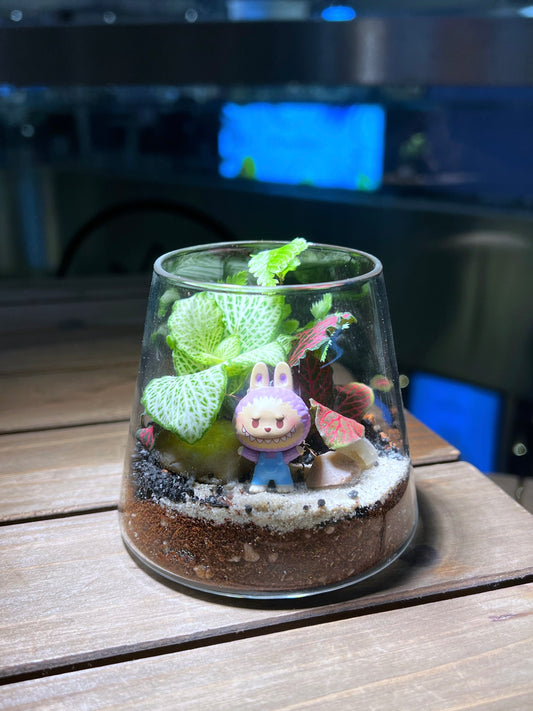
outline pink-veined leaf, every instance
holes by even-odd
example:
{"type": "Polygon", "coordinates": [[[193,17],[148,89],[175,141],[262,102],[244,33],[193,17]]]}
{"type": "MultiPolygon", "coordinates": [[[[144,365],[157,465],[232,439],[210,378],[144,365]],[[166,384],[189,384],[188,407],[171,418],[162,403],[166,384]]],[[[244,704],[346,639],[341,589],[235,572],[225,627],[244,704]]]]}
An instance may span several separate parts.
{"type": "Polygon", "coordinates": [[[154,446],[155,440],[154,425],[152,424],[138,430],[137,429],[136,436],[137,438],[146,449],[151,450],[154,446]]]}
{"type": "Polygon", "coordinates": [[[365,430],[364,426],[352,419],[344,416],[336,412],[312,399],[310,401],[311,407],[315,409],[315,425],[326,446],[332,449],[337,449],[345,447],[364,436],[365,430]]]}
{"type": "Polygon", "coordinates": [[[306,357],[300,360],[296,368],[293,369],[293,374],[296,382],[299,387],[299,394],[308,405],[310,398],[329,405],[333,404],[332,400],[334,391],[333,380],[333,373],[332,368],[328,365],[324,366],[313,354],[308,353],[306,357]]]}
{"type": "Polygon", "coordinates": [[[312,326],[303,330],[295,335],[295,339],[292,351],[289,357],[288,362],[291,367],[304,357],[307,351],[316,351],[327,343],[335,331],[355,321],[355,317],[348,312],[332,314],[324,319],[318,321],[312,326]]]}
{"type": "Polygon", "coordinates": [[[383,392],[389,392],[392,388],[392,384],[389,379],[385,376],[378,374],[373,377],[370,382],[370,386],[374,389],[383,392]]]}
{"type": "Polygon", "coordinates": [[[346,416],[356,420],[360,420],[373,403],[375,398],[373,390],[368,386],[362,383],[352,382],[345,385],[335,387],[335,408],[341,413],[346,416]]]}

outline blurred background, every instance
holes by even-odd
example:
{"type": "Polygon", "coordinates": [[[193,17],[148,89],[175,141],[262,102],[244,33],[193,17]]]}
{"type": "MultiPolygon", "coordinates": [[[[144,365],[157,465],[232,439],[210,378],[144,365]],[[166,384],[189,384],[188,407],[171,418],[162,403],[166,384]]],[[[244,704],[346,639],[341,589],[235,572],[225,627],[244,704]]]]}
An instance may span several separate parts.
{"type": "Polygon", "coordinates": [[[323,0],[43,0],[0,2],[0,274],[6,279],[85,277],[106,274],[149,274],[154,260],[162,252],[196,243],[247,238],[290,239],[296,236],[363,249],[378,256],[384,265],[405,404],[418,417],[462,451],[481,471],[512,473],[522,480],[533,471],[533,5],[513,0],[346,0],[340,4],[323,0]]]}

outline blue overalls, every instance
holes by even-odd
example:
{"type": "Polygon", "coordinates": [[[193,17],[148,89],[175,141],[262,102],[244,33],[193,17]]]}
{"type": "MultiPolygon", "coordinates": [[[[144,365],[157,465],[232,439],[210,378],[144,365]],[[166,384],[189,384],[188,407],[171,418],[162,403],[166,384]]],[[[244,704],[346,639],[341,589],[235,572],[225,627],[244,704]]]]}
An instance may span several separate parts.
{"type": "Polygon", "coordinates": [[[261,452],[258,458],[251,483],[252,486],[267,486],[271,480],[278,486],[293,486],[293,482],[289,467],[284,461],[283,452],[279,451],[275,452],[261,452]]]}

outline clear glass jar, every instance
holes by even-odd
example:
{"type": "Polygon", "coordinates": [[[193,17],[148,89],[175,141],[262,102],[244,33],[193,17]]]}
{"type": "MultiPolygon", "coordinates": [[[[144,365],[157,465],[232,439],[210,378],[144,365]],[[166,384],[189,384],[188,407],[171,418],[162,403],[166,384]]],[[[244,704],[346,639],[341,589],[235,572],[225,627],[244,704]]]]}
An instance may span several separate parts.
{"type": "Polygon", "coordinates": [[[257,598],[297,597],[339,588],[376,573],[397,557],[410,541],[416,527],[417,511],[388,308],[381,263],[371,255],[346,248],[307,243],[298,238],[290,243],[248,242],[213,244],[170,252],[156,260],[148,306],[139,375],[126,456],[120,510],[122,537],[134,557],[160,574],[192,588],[230,596],[257,598]]]}

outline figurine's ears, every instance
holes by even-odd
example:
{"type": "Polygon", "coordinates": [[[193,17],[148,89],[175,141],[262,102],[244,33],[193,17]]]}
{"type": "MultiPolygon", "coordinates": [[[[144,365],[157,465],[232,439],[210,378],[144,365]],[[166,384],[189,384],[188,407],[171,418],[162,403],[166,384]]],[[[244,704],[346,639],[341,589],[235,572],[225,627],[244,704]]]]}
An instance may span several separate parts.
{"type": "Polygon", "coordinates": [[[250,381],[250,389],[253,389],[263,387],[269,387],[269,374],[267,365],[265,363],[259,362],[254,367],[251,374],[250,381]]]}
{"type": "Polygon", "coordinates": [[[286,388],[292,390],[293,386],[292,372],[289,366],[286,362],[281,362],[276,365],[274,375],[274,387],[286,388]]]}

